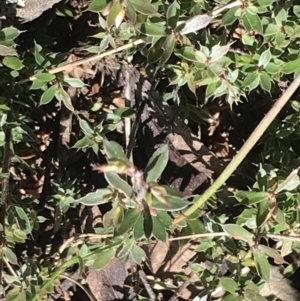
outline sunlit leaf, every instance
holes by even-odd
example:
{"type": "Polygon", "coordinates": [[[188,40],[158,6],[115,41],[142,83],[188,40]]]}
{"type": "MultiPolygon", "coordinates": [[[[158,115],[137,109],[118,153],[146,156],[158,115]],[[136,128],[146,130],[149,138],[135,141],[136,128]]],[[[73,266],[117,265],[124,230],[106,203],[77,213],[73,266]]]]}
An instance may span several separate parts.
{"type": "Polygon", "coordinates": [[[146,255],[143,249],[137,245],[134,245],[131,250],[130,253],[132,257],[132,258],[137,264],[141,265],[144,258],[146,258],[146,255]]]}
{"type": "Polygon", "coordinates": [[[117,17],[121,11],[122,10],[122,6],[120,2],[118,1],[114,1],[110,9],[109,13],[107,17],[107,27],[110,28],[111,28],[113,24],[114,24],[117,17]]]}
{"type": "Polygon", "coordinates": [[[170,5],[169,5],[166,16],[168,25],[169,27],[174,28],[176,27],[179,16],[180,11],[180,7],[177,1],[175,1],[170,5]]]}
{"type": "Polygon", "coordinates": [[[169,153],[168,147],[167,145],[163,145],[154,152],[149,161],[145,169],[144,173],[144,177],[147,182],[154,182],[160,177],[168,162],[169,153]]]}
{"type": "Polygon", "coordinates": [[[270,48],[269,48],[261,54],[258,64],[258,66],[265,68],[268,63],[269,63],[271,59],[271,55],[270,48]]]}
{"type": "Polygon", "coordinates": [[[239,288],[238,284],[232,279],[228,277],[221,277],[220,279],[220,283],[224,290],[230,293],[234,294],[239,288]]]}
{"type": "Polygon", "coordinates": [[[20,31],[14,27],[7,27],[0,30],[0,41],[8,41],[16,39],[21,33],[21,31],[20,31]]]}
{"type": "Polygon", "coordinates": [[[287,191],[291,191],[297,188],[300,184],[300,180],[298,175],[299,169],[298,167],[297,169],[293,170],[289,175],[283,182],[279,184],[277,188],[275,193],[279,194],[278,193],[285,190],[287,191]]]}
{"type": "Polygon", "coordinates": [[[3,64],[9,68],[15,70],[21,70],[24,66],[24,65],[21,60],[16,57],[8,56],[6,56],[3,60],[3,64]]]}
{"type": "Polygon", "coordinates": [[[224,224],[226,225],[222,225],[222,227],[225,232],[229,234],[233,237],[238,240],[244,240],[248,242],[252,242],[253,238],[253,234],[252,234],[248,231],[242,227],[238,225],[234,224],[224,224]]]}
{"type": "Polygon", "coordinates": [[[66,78],[65,77],[64,82],[68,84],[72,87],[76,88],[80,88],[86,85],[79,79],[75,78],[66,78]]]}
{"type": "Polygon", "coordinates": [[[93,206],[103,204],[108,202],[111,200],[107,197],[111,194],[111,191],[109,189],[105,188],[101,189],[99,189],[94,192],[89,193],[87,194],[83,197],[76,200],[76,202],[80,203],[87,206],[93,206]]]}
{"type": "Polygon", "coordinates": [[[157,24],[145,23],[140,23],[136,25],[136,29],[143,34],[147,36],[156,36],[158,37],[167,36],[166,27],[162,25],[157,24]]]}
{"type": "Polygon", "coordinates": [[[157,11],[153,5],[147,1],[143,0],[129,0],[131,4],[137,12],[141,13],[142,14],[147,16],[156,15],[157,13],[157,11]]]}
{"type": "Polygon", "coordinates": [[[141,212],[135,209],[130,209],[132,210],[127,211],[125,215],[122,223],[119,228],[120,229],[116,229],[116,234],[117,236],[122,235],[132,229],[139,219],[141,212]]]}
{"type": "Polygon", "coordinates": [[[64,104],[66,108],[72,112],[74,112],[74,108],[72,103],[70,95],[61,87],[59,87],[55,94],[56,98],[64,104]]]}
{"type": "Polygon", "coordinates": [[[167,235],[165,227],[157,216],[153,216],[153,234],[155,238],[161,241],[166,242],[167,238],[167,235]]]}
{"type": "Polygon", "coordinates": [[[10,47],[5,46],[0,44],[0,56],[5,56],[3,57],[10,56],[17,56],[17,53],[15,49],[10,47]]]}
{"type": "Polygon", "coordinates": [[[107,250],[106,250],[101,253],[95,260],[93,264],[93,268],[96,269],[100,269],[106,266],[115,255],[116,251],[117,250],[112,248],[107,250]]]}
{"type": "Polygon", "coordinates": [[[199,30],[204,28],[209,24],[210,24],[212,18],[208,15],[206,14],[202,14],[204,15],[198,15],[189,19],[182,24],[177,27],[181,34],[185,35],[193,32],[197,32],[199,30]]]}
{"type": "Polygon", "coordinates": [[[121,160],[131,165],[130,161],[127,158],[124,153],[123,149],[120,144],[117,143],[117,142],[105,140],[103,142],[103,146],[106,153],[109,159],[114,159],[121,160]]]}
{"type": "Polygon", "coordinates": [[[166,196],[166,200],[168,201],[168,204],[166,204],[162,202],[155,197],[154,196],[151,205],[154,209],[160,210],[171,211],[169,212],[181,210],[185,208],[189,205],[189,202],[186,200],[185,199],[168,196],[166,196]]]}
{"type": "Polygon", "coordinates": [[[258,273],[261,278],[268,282],[270,278],[270,265],[265,254],[257,249],[254,249],[253,252],[254,259],[256,267],[258,273]]]}
{"type": "Polygon", "coordinates": [[[122,192],[129,198],[131,198],[133,195],[133,190],[131,186],[118,175],[115,173],[105,173],[105,177],[109,184],[113,187],[121,192],[122,192]]]}
{"type": "Polygon", "coordinates": [[[55,96],[55,93],[56,95],[58,89],[58,85],[56,84],[54,85],[53,85],[44,92],[41,97],[40,103],[41,105],[45,105],[52,101],[55,96]]]}
{"type": "Polygon", "coordinates": [[[110,0],[95,0],[91,2],[88,8],[91,11],[96,12],[100,12],[104,10],[107,5],[109,1],[110,0]]]}

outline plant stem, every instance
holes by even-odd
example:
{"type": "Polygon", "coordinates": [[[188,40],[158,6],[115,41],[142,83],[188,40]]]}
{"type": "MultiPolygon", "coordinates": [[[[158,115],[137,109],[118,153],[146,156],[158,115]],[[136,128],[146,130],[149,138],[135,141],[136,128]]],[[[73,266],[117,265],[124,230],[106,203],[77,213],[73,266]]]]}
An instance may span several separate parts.
{"type": "Polygon", "coordinates": [[[300,85],[300,75],[298,75],[287,89],[277,101],[261,121],[237,154],[221,174],[211,186],[196,200],[192,206],[185,211],[185,212],[174,219],[173,224],[177,224],[188,216],[195,212],[198,208],[202,207],[205,203],[226,181],[232,174],[244,159],[253,147],[258,141],[269,126],[290,98],[300,85]]]}

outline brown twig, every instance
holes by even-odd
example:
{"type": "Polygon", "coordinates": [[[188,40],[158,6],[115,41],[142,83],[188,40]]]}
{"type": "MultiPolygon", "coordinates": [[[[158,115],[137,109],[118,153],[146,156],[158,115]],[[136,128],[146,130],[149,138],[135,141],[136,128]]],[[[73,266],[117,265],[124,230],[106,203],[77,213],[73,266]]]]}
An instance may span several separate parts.
{"type": "MultiPolygon", "coordinates": [[[[60,72],[64,71],[67,69],[72,69],[76,67],[77,66],[85,64],[94,61],[99,60],[103,58],[114,54],[121,51],[125,50],[143,43],[145,43],[145,39],[139,39],[137,40],[122,46],[105,52],[100,54],[97,54],[87,58],[81,59],[65,65],[56,67],[48,71],[49,74],[56,74],[60,72]]],[[[19,84],[23,84],[27,82],[32,81],[36,79],[36,78],[35,74],[26,79],[21,80],[16,83],[19,84]]]]}

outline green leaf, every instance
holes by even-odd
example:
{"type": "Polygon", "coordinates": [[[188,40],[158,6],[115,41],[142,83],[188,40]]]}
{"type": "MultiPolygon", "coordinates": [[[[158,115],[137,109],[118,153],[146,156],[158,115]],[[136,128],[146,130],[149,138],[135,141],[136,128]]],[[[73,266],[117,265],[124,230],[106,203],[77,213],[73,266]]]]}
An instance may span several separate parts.
{"type": "Polygon", "coordinates": [[[195,54],[195,49],[191,47],[183,47],[179,49],[177,49],[174,54],[180,58],[184,59],[188,61],[196,62],[197,60],[195,54]]]}
{"type": "Polygon", "coordinates": [[[4,250],[4,254],[7,260],[14,265],[17,265],[18,264],[18,260],[16,254],[9,248],[8,247],[4,247],[3,250],[4,250]]]}
{"type": "Polygon", "coordinates": [[[272,63],[267,64],[266,68],[265,66],[265,71],[269,74],[275,74],[279,73],[280,69],[277,65],[271,62],[272,63]]]}
{"type": "Polygon", "coordinates": [[[293,170],[289,175],[283,182],[279,184],[275,192],[277,194],[282,191],[292,191],[296,189],[300,184],[300,180],[298,175],[299,169],[298,167],[297,169],[293,170]]]}
{"type": "Polygon", "coordinates": [[[141,265],[144,258],[146,258],[146,255],[143,249],[140,247],[136,245],[133,245],[133,246],[130,252],[132,258],[137,264],[141,265]]]}
{"type": "Polygon", "coordinates": [[[41,97],[40,103],[41,105],[45,105],[52,101],[54,97],[58,90],[58,84],[55,84],[53,85],[44,92],[41,97]]]}
{"type": "Polygon", "coordinates": [[[106,153],[109,159],[113,159],[120,160],[126,163],[130,166],[131,166],[131,163],[125,155],[123,149],[120,144],[117,143],[117,142],[105,140],[103,142],[103,146],[106,153]]]}
{"type": "Polygon", "coordinates": [[[10,56],[17,56],[17,54],[16,50],[10,47],[4,46],[5,45],[0,45],[0,56],[5,56],[3,57],[10,56]]]}
{"type": "Polygon", "coordinates": [[[110,173],[105,173],[105,177],[108,183],[113,187],[122,192],[129,198],[131,198],[133,195],[133,190],[131,186],[118,175],[116,173],[108,172],[110,173]]]}
{"type": "Polygon", "coordinates": [[[234,224],[227,224],[225,225],[221,225],[224,231],[229,234],[234,238],[238,240],[243,240],[247,242],[252,242],[253,240],[253,234],[248,231],[242,227],[238,225],[234,224]]]}
{"type": "Polygon", "coordinates": [[[275,35],[280,32],[280,28],[275,24],[270,23],[269,25],[268,23],[264,29],[264,36],[271,36],[275,35]]]}
{"type": "Polygon", "coordinates": [[[167,196],[165,197],[169,204],[165,204],[160,201],[155,197],[153,195],[153,201],[152,199],[151,207],[158,210],[163,210],[172,212],[173,211],[178,211],[183,209],[187,207],[190,203],[190,202],[184,199],[170,196],[167,196]]]}
{"type": "Polygon", "coordinates": [[[218,45],[216,45],[212,48],[210,57],[212,62],[213,62],[217,61],[225,56],[228,52],[232,44],[232,43],[222,46],[218,45]]]}
{"type": "MultiPolygon", "coordinates": [[[[19,298],[22,293],[22,295],[24,294],[20,288],[19,287],[15,287],[11,289],[10,289],[6,295],[5,296],[5,300],[7,301],[11,301],[15,300],[18,301],[18,296],[19,298]]],[[[24,301],[26,300],[26,296],[22,301],[24,300],[24,301]]]]}
{"type": "Polygon", "coordinates": [[[265,68],[266,66],[270,61],[272,56],[270,50],[270,48],[269,48],[261,54],[258,64],[259,67],[261,67],[265,68]]]}
{"type": "Polygon", "coordinates": [[[204,63],[206,63],[208,58],[207,57],[204,52],[200,51],[195,51],[195,57],[198,62],[206,64],[204,63]]]}
{"type": "Polygon", "coordinates": [[[295,72],[300,69],[300,58],[297,59],[292,61],[289,61],[282,66],[281,71],[286,74],[290,74],[295,72]]]}
{"type": "Polygon", "coordinates": [[[34,47],[34,52],[35,60],[38,65],[42,66],[46,60],[44,56],[40,53],[42,51],[42,47],[38,44],[35,42],[34,41],[35,49],[34,47]]]}
{"type": "Polygon", "coordinates": [[[152,217],[153,221],[153,234],[155,238],[161,241],[166,242],[167,238],[167,235],[165,227],[162,222],[161,222],[157,216],[154,216],[152,217]]]}
{"type": "Polygon", "coordinates": [[[220,283],[224,290],[230,293],[234,294],[239,288],[238,284],[232,279],[228,277],[221,277],[220,279],[220,283]]]}
{"type": "Polygon", "coordinates": [[[152,216],[150,212],[150,209],[147,203],[145,201],[143,204],[143,216],[144,218],[143,227],[145,235],[146,238],[149,239],[151,237],[153,229],[153,220],[152,216]]]}
{"type": "Polygon", "coordinates": [[[119,206],[116,207],[116,208],[112,210],[113,222],[115,228],[118,229],[119,229],[120,226],[123,221],[124,217],[124,211],[123,207],[119,206]]]}
{"type": "Polygon", "coordinates": [[[287,21],[287,13],[285,9],[279,6],[276,6],[274,13],[275,20],[277,25],[280,26],[285,22],[287,21]]]}
{"type": "Polygon", "coordinates": [[[73,148],[77,148],[81,149],[84,148],[89,147],[91,146],[93,142],[89,137],[86,136],[76,142],[72,147],[73,148]]]}
{"type": "Polygon", "coordinates": [[[262,72],[260,75],[260,86],[266,91],[270,93],[271,87],[271,78],[266,72],[262,72]]]}
{"type": "Polygon", "coordinates": [[[165,37],[162,37],[149,49],[147,57],[148,64],[152,64],[162,58],[161,57],[164,51],[162,47],[166,39],[165,37]]]}
{"type": "Polygon", "coordinates": [[[3,60],[3,64],[9,68],[15,70],[21,70],[24,66],[24,65],[21,60],[16,57],[8,56],[6,56],[3,60]]]}
{"type": "Polygon", "coordinates": [[[8,28],[3,28],[0,32],[0,41],[11,41],[18,37],[20,35],[21,31],[13,27],[6,27],[8,28]]]}
{"type": "Polygon", "coordinates": [[[260,79],[259,75],[255,72],[251,72],[253,73],[248,73],[243,82],[243,86],[248,87],[250,91],[254,89],[259,85],[260,79]]]}
{"type": "Polygon", "coordinates": [[[163,224],[166,229],[171,229],[172,225],[172,219],[168,213],[166,211],[158,210],[156,214],[156,216],[163,224]]]}
{"type": "Polygon", "coordinates": [[[293,5],[293,11],[295,15],[299,18],[300,18],[300,5],[293,5]]]}
{"type": "Polygon", "coordinates": [[[93,12],[99,12],[103,11],[106,7],[108,3],[108,0],[95,0],[91,2],[88,8],[88,10],[89,10],[93,12]]]}
{"type": "Polygon", "coordinates": [[[55,75],[48,73],[40,73],[35,75],[36,79],[37,80],[42,82],[47,83],[55,79],[55,75]]]}
{"type": "Polygon", "coordinates": [[[113,3],[109,11],[109,13],[107,17],[107,28],[110,29],[113,25],[117,17],[123,8],[120,2],[118,1],[113,1],[113,3]]]}
{"type": "Polygon", "coordinates": [[[207,14],[201,14],[203,15],[198,15],[189,19],[182,24],[180,24],[177,28],[177,30],[179,30],[181,34],[185,35],[193,32],[197,32],[197,31],[206,27],[211,22],[212,18],[207,14]]]}
{"type": "Polygon", "coordinates": [[[258,6],[265,7],[271,5],[275,0],[259,0],[256,2],[260,5],[258,6]]]}
{"type": "Polygon", "coordinates": [[[144,15],[149,16],[158,14],[156,9],[153,5],[146,1],[142,0],[129,0],[134,9],[138,12],[144,15]]]}
{"type": "Polygon", "coordinates": [[[85,134],[94,135],[94,131],[90,126],[86,120],[79,118],[79,123],[80,127],[85,134]]]}
{"type": "Polygon", "coordinates": [[[180,7],[177,1],[174,1],[168,8],[166,16],[167,18],[167,23],[169,27],[174,28],[177,26],[178,18],[179,20],[180,7]]]}
{"type": "Polygon", "coordinates": [[[95,260],[93,264],[93,268],[96,269],[100,269],[106,266],[111,260],[115,255],[116,251],[117,250],[113,248],[101,252],[101,253],[95,260]]]}
{"type": "Polygon", "coordinates": [[[246,205],[251,205],[256,204],[265,200],[268,200],[269,196],[268,197],[268,192],[260,191],[238,191],[235,195],[236,198],[246,205]]]}
{"type": "Polygon", "coordinates": [[[134,240],[136,241],[143,237],[144,233],[144,219],[142,215],[140,215],[140,216],[134,227],[133,234],[134,240]]]}
{"type": "Polygon", "coordinates": [[[292,100],[291,103],[292,108],[297,112],[300,112],[300,102],[295,100],[292,100]]]}
{"type": "Polygon", "coordinates": [[[23,208],[16,206],[14,208],[16,211],[18,218],[19,225],[28,235],[31,231],[31,224],[29,220],[28,216],[25,212],[23,208]]]}
{"type": "Polygon", "coordinates": [[[169,145],[163,145],[154,152],[149,161],[145,169],[144,173],[144,177],[147,183],[148,182],[154,182],[160,177],[166,166],[168,162],[169,153],[168,146],[169,145]]]}
{"type": "Polygon", "coordinates": [[[71,99],[68,93],[61,87],[59,87],[55,94],[56,98],[64,104],[66,108],[72,112],[74,112],[74,107],[73,107],[71,99]]]}
{"type": "Polygon", "coordinates": [[[111,199],[107,197],[111,195],[111,191],[109,189],[105,188],[103,189],[98,189],[94,192],[92,192],[87,194],[83,197],[76,200],[76,202],[80,203],[87,206],[91,206],[103,204],[108,202],[112,200],[111,199]]]}
{"type": "Polygon", "coordinates": [[[167,36],[166,29],[166,27],[162,25],[149,23],[140,23],[136,25],[136,29],[143,34],[147,36],[153,37],[154,36],[158,37],[167,36]]]}
{"type": "Polygon", "coordinates": [[[273,258],[274,259],[274,263],[279,265],[283,264],[287,264],[287,263],[284,259],[279,253],[276,249],[263,245],[258,245],[258,250],[264,253],[268,256],[273,258]]]}
{"type": "Polygon", "coordinates": [[[47,83],[46,82],[42,82],[38,80],[33,80],[32,84],[30,88],[30,90],[39,90],[44,87],[47,83]]]}
{"type": "Polygon", "coordinates": [[[254,259],[256,267],[258,273],[261,278],[268,282],[270,278],[270,265],[265,254],[257,249],[254,249],[253,252],[254,259]]]}
{"type": "Polygon", "coordinates": [[[135,24],[136,22],[136,20],[137,16],[136,11],[132,5],[130,1],[131,0],[125,0],[128,16],[130,21],[135,24]]]}
{"type": "Polygon", "coordinates": [[[135,209],[132,209],[125,213],[125,215],[122,224],[121,224],[119,229],[116,230],[116,236],[118,236],[122,235],[127,232],[132,228],[133,228],[136,223],[139,219],[141,214],[142,213],[135,209]]]}
{"type": "Polygon", "coordinates": [[[164,50],[159,61],[159,65],[162,66],[168,61],[174,51],[174,49],[176,41],[174,37],[172,36],[167,36],[167,37],[162,47],[164,50]]]}
{"type": "Polygon", "coordinates": [[[26,233],[23,231],[19,229],[15,229],[13,232],[14,239],[18,242],[22,242],[21,243],[25,241],[27,237],[26,233]]]}
{"type": "Polygon", "coordinates": [[[226,12],[223,16],[222,21],[222,25],[225,26],[233,24],[238,18],[238,15],[237,17],[236,13],[239,8],[235,7],[233,8],[232,8],[226,12]]]}
{"type": "Polygon", "coordinates": [[[256,216],[256,224],[257,228],[262,227],[266,221],[267,218],[269,214],[270,202],[268,200],[264,200],[264,201],[259,203],[258,210],[256,216]]]}
{"type": "Polygon", "coordinates": [[[129,239],[129,238],[125,236],[122,245],[123,243],[123,248],[117,253],[116,258],[117,256],[119,263],[123,259],[127,257],[135,242],[133,241],[135,240],[129,239]]]}
{"type": "Polygon", "coordinates": [[[261,20],[257,14],[252,14],[248,11],[246,11],[245,16],[249,23],[252,29],[258,32],[258,33],[262,33],[263,31],[262,23],[261,20]]]}
{"type": "Polygon", "coordinates": [[[81,88],[85,86],[85,85],[80,79],[74,78],[65,78],[64,81],[66,83],[72,87],[77,88],[81,88]]]}

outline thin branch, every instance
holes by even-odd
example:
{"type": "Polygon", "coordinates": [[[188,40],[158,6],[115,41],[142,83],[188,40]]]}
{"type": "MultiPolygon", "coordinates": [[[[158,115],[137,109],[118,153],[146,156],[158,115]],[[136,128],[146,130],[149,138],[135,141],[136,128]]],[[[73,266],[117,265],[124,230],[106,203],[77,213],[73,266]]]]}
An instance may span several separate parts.
{"type": "MultiPolygon", "coordinates": [[[[76,67],[77,66],[85,64],[94,61],[99,60],[103,58],[122,51],[130,48],[137,45],[145,43],[146,39],[139,39],[137,40],[132,42],[114,49],[107,51],[103,53],[94,55],[90,57],[78,60],[68,64],[54,68],[48,71],[49,74],[56,74],[60,72],[64,71],[67,69],[72,69],[76,67]]],[[[34,75],[30,77],[29,78],[18,81],[17,84],[22,84],[36,79],[36,75],[34,75]]]]}
{"type": "Polygon", "coordinates": [[[216,232],[214,233],[205,233],[190,235],[177,237],[169,238],[168,241],[186,240],[187,239],[196,239],[200,238],[213,237],[230,236],[232,236],[231,235],[225,232],[216,232]]]}
{"type": "Polygon", "coordinates": [[[143,270],[139,270],[138,272],[140,279],[141,279],[150,299],[155,300],[157,299],[156,295],[153,290],[147,279],[147,277],[144,271],[143,270]]]}
{"type": "Polygon", "coordinates": [[[64,274],[59,275],[59,278],[63,278],[66,279],[70,281],[82,289],[91,301],[97,301],[97,300],[93,294],[85,287],[79,282],[64,274]]]}
{"type": "MultiPolygon", "coordinates": [[[[225,236],[229,237],[233,236],[225,232],[216,232],[214,233],[206,233],[196,234],[178,237],[173,237],[168,239],[168,241],[172,241],[183,240],[192,239],[194,240],[200,238],[214,237],[218,237],[225,236]]],[[[266,237],[283,241],[288,240],[296,241],[300,242],[300,236],[290,235],[280,234],[264,233],[260,233],[262,234],[258,234],[262,237],[266,237]]]]}
{"type": "Polygon", "coordinates": [[[111,234],[100,234],[90,233],[86,233],[78,236],[72,236],[61,245],[58,251],[59,254],[62,254],[65,249],[74,242],[75,242],[78,240],[88,239],[91,240],[96,240],[100,241],[104,239],[113,237],[113,235],[111,234]]]}

